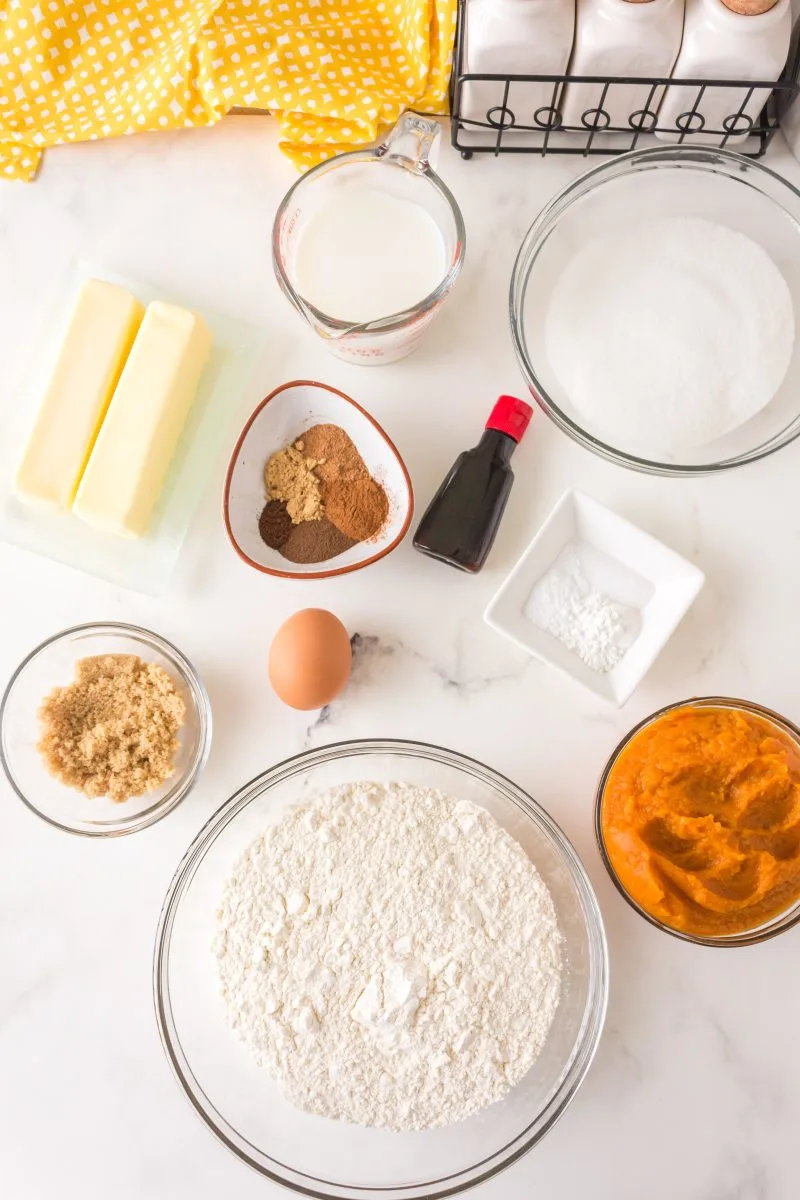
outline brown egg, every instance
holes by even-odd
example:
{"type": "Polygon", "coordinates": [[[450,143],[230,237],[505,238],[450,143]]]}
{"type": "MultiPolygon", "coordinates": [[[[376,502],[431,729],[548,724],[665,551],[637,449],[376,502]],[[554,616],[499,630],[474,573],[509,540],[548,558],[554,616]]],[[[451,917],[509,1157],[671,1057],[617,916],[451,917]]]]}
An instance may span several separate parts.
{"type": "Polygon", "coordinates": [[[268,669],[270,682],[278,697],[290,707],[301,710],[314,710],[330,703],[343,689],[349,677],[351,666],[351,647],[348,633],[343,624],[329,611],[321,609],[305,609],[297,612],[279,628],[270,646],[268,669]]]}

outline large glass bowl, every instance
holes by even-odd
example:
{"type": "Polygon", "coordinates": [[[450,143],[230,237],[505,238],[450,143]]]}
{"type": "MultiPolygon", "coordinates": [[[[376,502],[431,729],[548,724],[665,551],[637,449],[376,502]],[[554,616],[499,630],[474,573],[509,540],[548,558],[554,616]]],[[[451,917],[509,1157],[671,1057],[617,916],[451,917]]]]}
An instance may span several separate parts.
{"type": "Polygon", "coordinates": [[[601,236],[623,231],[636,219],[680,216],[702,218],[736,229],[762,246],[782,273],[791,292],[796,317],[800,318],[800,191],[761,163],[723,149],[671,147],[636,151],[597,166],[564,188],[539,214],[523,240],[512,275],[510,294],[511,331],[517,357],[529,388],[539,405],[558,427],[583,446],[612,462],[650,474],[688,476],[721,471],[761,459],[793,441],[800,433],[800,338],[796,339],[792,358],[784,382],[771,402],[751,420],[716,441],[674,456],[656,446],[644,456],[637,447],[605,442],[601,422],[593,424],[575,410],[550,365],[546,347],[546,318],[553,287],[570,260],[589,242],[601,236]]]}
{"type": "Polygon", "coordinates": [[[595,832],[600,854],[613,883],[621,895],[636,912],[656,928],[681,940],[709,947],[735,948],[761,943],[800,923],[800,901],[793,902],[784,910],[763,923],[736,933],[712,936],[691,933],[665,924],[637,902],[625,888],[612,862],[606,845],[603,826],[603,809],[606,789],[610,775],[619,757],[637,735],[669,714],[681,708],[701,708],[726,709],[759,717],[771,724],[781,733],[789,736],[800,748],[800,728],[774,711],[749,701],[726,697],[709,696],[682,701],[665,706],[637,724],[618,744],[604,768],[595,796],[595,832]]]}
{"type": "Polygon", "coordinates": [[[186,797],[199,778],[211,749],[212,721],[209,697],[193,665],[174,645],[152,632],[130,624],[95,622],[68,628],[46,640],[27,655],[10,679],[0,704],[0,763],[14,791],[30,810],[53,826],[71,833],[91,837],[114,837],[142,830],[167,815],[186,797]],[[184,722],[179,731],[173,773],[159,789],[117,803],[106,797],[89,797],[50,776],[36,748],[41,734],[38,712],[41,702],[53,688],[74,682],[76,662],[81,658],[110,654],[134,655],[160,666],[170,675],[186,707],[184,722]]]}
{"type": "Polygon", "coordinates": [[[530,1149],[556,1121],[577,1091],[596,1050],[605,1014],[608,986],[607,950],[600,912],[589,880],[573,848],[547,813],[519,788],[494,771],[459,754],[421,743],[380,740],[340,743],[293,757],[253,780],[227,801],[195,839],[180,865],[166,897],[156,938],[154,980],[157,1020],[167,1056],[192,1105],[209,1127],[234,1153],[264,1175],[301,1193],[324,1198],[431,1198],[449,1195],[488,1179],[530,1149]],[[544,1049],[532,1068],[507,1098],[459,1124],[420,1133],[396,1133],[335,1122],[294,1109],[226,1024],[212,949],[215,916],[223,884],[238,856],[282,811],[308,793],[342,783],[368,780],[405,782],[435,788],[485,807],[526,850],[551,891],[565,945],[561,1000],[544,1049]]]}

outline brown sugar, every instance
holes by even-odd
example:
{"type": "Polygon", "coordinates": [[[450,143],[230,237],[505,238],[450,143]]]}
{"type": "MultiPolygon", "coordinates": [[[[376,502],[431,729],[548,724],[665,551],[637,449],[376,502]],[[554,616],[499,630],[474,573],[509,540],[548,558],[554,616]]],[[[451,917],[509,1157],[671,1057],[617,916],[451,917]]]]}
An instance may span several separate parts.
{"type": "Polygon", "coordinates": [[[80,790],[89,797],[107,796],[117,803],[158,789],[173,773],[179,730],[185,720],[185,706],[170,675],[156,663],[147,663],[135,655],[114,654],[83,658],[76,663],[76,681],[64,687],[57,687],[44,699],[38,712],[43,730],[37,748],[49,772],[67,786],[80,790]]]}

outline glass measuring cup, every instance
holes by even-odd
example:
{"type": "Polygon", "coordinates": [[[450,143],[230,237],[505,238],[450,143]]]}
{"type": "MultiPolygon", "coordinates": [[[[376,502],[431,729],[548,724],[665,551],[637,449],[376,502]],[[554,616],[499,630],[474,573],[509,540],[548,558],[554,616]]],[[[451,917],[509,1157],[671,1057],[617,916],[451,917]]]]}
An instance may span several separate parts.
{"type": "Polygon", "coordinates": [[[431,167],[429,157],[440,132],[438,124],[408,112],[399,120],[384,144],[375,149],[342,154],[313,168],[293,185],[278,208],[273,228],[273,265],[279,285],[298,312],[339,358],[365,365],[376,365],[395,361],[413,351],[449,293],[461,269],[465,252],[465,230],[462,215],[452,194],[431,167]],[[382,189],[397,199],[413,203],[425,210],[437,226],[445,247],[445,274],[437,288],[413,306],[380,319],[355,324],[319,310],[299,293],[296,276],[297,247],[309,222],[334,201],[339,202],[349,189],[365,186],[382,189]]]}

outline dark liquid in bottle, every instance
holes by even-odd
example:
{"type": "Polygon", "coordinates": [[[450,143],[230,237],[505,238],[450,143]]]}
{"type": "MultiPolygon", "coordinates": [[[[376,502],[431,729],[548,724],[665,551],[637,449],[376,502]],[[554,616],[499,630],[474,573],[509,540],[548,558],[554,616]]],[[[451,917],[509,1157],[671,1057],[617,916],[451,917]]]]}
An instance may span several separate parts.
{"type": "Polygon", "coordinates": [[[517,443],[513,438],[497,430],[487,428],[477,446],[459,456],[425,512],[413,540],[416,549],[466,571],[476,572],[481,569],[494,541],[514,479],[509,462],[517,443]]]}

